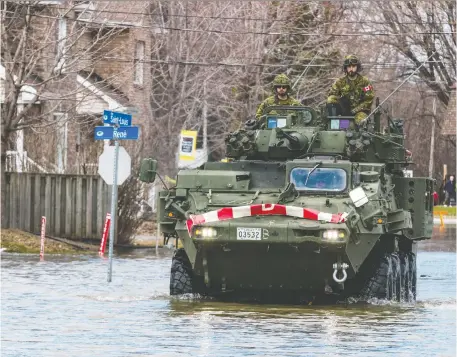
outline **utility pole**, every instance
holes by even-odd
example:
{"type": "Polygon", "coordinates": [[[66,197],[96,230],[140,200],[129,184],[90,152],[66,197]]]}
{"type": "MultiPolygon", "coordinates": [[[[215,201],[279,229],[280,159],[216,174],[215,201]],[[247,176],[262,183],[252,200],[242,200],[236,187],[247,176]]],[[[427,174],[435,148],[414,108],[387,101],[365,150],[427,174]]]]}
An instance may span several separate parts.
{"type": "Polygon", "coordinates": [[[203,127],[203,151],[205,155],[209,155],[207,153],[207,88],[206,81],[204,81],[203,86],[203,107],[202,111],[203,127]]]}
{"type": "MultiPolygon", "coordinates": [[[[25,156],[24,147],[24,132],[22,129],[17,131],[16,142],[16,168],[17,172],[22,172],[25,168],[25,164],[24,160],[25,156]]],[[[24,104],[17,104],[17,115],[21,115],[20,114],[24,109],[24,104]]],[[[24,120],[22,119],[18,122],[20,123],[24,120]]],[[[23,94],[20,96],[23,97],[23,94]]]]}
{"type": "Polygon", "coordinates": [[[436,95],[433,99],[432,110],[432,126],[431,130],[430,149],[429,170],[429,177],[434,177],[433,173],[434,169],[434,152],[435,132],[435,127],[436,107],[436,95]]]}

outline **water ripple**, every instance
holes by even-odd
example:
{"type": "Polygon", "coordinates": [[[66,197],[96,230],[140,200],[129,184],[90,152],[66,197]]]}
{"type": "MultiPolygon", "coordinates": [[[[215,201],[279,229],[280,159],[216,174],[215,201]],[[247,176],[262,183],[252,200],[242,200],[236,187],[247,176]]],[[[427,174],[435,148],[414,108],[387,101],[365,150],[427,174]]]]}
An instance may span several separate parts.
{"type": "Polygon", "coordinates": [[[132,254],[115,258],[113,266],[113,282],[106,283],[108,262],[97,257],[75,256],[63,256],[47,257],[45,262],[39,262],[36,256],[18,255],[2,253],[1,268],[2,296],[1,313],[2,321],[1,338],[2,356],[101,356],[105,357],[146,356],[315,356],[456,356],[456,306],[455,287],[456,257],[454,252],[421,251],[418,255],[418,302],[414,304],[373,301],[369,304],[354,303],[334,306],[297,306],[227,303],[191,295],[170,298],[168,291],[170,262],[170,255],[136,256],[132,254]]]}

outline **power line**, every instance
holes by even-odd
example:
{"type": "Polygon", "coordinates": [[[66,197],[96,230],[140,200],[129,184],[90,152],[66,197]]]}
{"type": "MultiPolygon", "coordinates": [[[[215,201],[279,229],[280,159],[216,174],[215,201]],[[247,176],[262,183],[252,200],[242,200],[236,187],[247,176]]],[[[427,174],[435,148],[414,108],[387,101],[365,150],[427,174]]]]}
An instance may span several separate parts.
{"type": "MultiPolygon", "coordinates": [[[[236,17],[213,16],[197,15],[170,14],[166,14],[166,17],[191,18],[205,19],[222,20],[235,20],[246,21],[269,22],[267,23],[276,22],[292,22],[291,19],[286,19],[276,18],[272,19],[258,18],[236,17]]],[[[163,14],[159,14],[155,15],[149,12],[133,12],[117,11],[109,10],[95,9],[93,10],[87,10],[84,12],[88,14],[92,13],[99,14],[104,13],[129,16],[130,15],[138,15],[142,16],[146,15],[153,16],[164,16],[163,14]]],[[[390,22],[384,21],[375,21],[371,20],[369,21],[338,21],[337,24],[387,24],[390,22]]],[[[417,25],[425,23],[417,21],[419,22],[396,22],[396,24],[403,25],[417,25]]],[[[335,22],[329,21],[317,21],[316,25],[317,24],[335,24],[335,22]]],[[[450,24],[450,22],[434,21],[433,24],[450,24]]],[[[68,8],[58,7],[53,7],[53,9],[62,10],[68,10],[68,8]]]]}
{"type": "MultiPolygon", "coordinates": [[[[181,31],[185,32],[206,33],[228,34],[235,35],[261,35],[284,36],[321,36],[352,37],[375,36],[393,36],[416,35],[432,35],[445,34],[449,35],[456,34],[457,32],[453,31],[447,32],[448,31],[420,32],[416,31],[408,32],[389,33],[381,32],[344,33],[339,32],[325,33],[284,32],[271,32],[249,31],[235,31],[204,29],[194,29],[164,26],[151,26],[126,23],[125,24],[119,23],[114,23],[100,22],[88,20],[74,19],[67,18],[67,20],[82,23],[93,25],[99,25],[102,27],[137,28],[142,28],[147,29],[181,31]]],[[[32,16],[57,20],[59,17],[50,16],[39,14],[35,14],[32,16]]]]}
{"type": "MultiPolygon", "coordinates": [[[[253,63],[238,63],[216,62],[183,61],[181,60],[162,60],[151,59],[147,60],[143,60],[140,62],[147,63],[176,64],[188,65],[205,66],[216,66],[239,67],[255,67],[278,68],[289,66],[290,67],[299,66],[322,67],[335,67],[335,64],[316,64],[296,63],[271,64],[253,63]]],[[[413,64],[405,64],[401,65],[393,63],[371,62],[372,66],[371,67],[365,66],[366,68],[373,69],[380,68],[378,69],[395,68],[415,68],[413,64]]],[[[120,62],[131,62],[131,60],[127,60],[122,58],[116,57],[105,57],[104,59],[117,61],[120,62]]],[[[441,61],[428,61],[425,63],[441,63],[441,61]]]]}
{"type": "MultiPolygon", "coordinates": [[[[277,68],[300,66],[304,66],[308,64],[304,63],[293,63],[273,64],[251,63],[238,63],[216,62],[187,61],[179,60],[159,60],[151,59],[149,60],[143,60],[140,62],[146,63],[150,63],[169,64],[174,65],[178,64],[183,65],[206,66],[212,67],[210,66],[241,67],[254,67],[277,68]]],[[[378,69],[401,68],[415,68],[413,64],[405,64],[401,65],[395,64],[386,64],[379,62],[381,63],[373,63],[373,66],[364,66],[368,69],[378,69]]],[[[103,59],[111,60],[119,62],[124,62],[129,63],[133,61],[115,57],[107,57],[103,59]]],[[[317,67],[324,68],[335,67],[335,64],[311,64],[310,67],[317,67]]],[[[439,63],[434,61],[428,61],[431,63],[439,63]]]]}
{"type": "MultiPolygon", "coordinates": [[[[235,62],[231,63],[225,62],[207,62],[195,61],[173,60],[145,59],[136,61],[142,63],[152,63],[176,65],[190,65],[208,67],[216,67],[220,66],[231,67],[253,67],[276,68],[304,66],[309,66],[305,63],[284,63],[274,64],[252,63],[245,63],[235,62]]],[[[414,64],[401,64],[377,62],[364,62],[366,69],[397,69],[407,68],[415,69],[414,64]]],[[[133,63],[133,59],[128,59],[120,57],[106,56],[96,61],[96,62],[111,61],[122,63],[133,63]]],[[[330,63],[326,64],[311,64],[310,67],[325,68],[333,68],[340,65],[337,65],[330,63]]],[[[427,61],[427,63],[442,63],[442,61],[427,61]]],[[[252,58],[233,58],[236,60],[250,59],[252,58]]],[[[9,61],[3,61],[3,63],[13,64],[9,61]]]]}
{"type": "MultiPolygon", "coordinates": [[[[429,2],[422,0],[313,0],[314,3],[332,3],[345,2],[358,3],[369,2],[367,3],[375,2],[380,3],[380,2],[384,3],[388,3],[392,2],[397,3],[408,3],[429,2]]],[[[235,2],[244,2],[248,3],[255,2],[273,2],[273,0],[238,0],[235,2]]],[[[126,2],[126,0],[92,0],[92,2],[126,2]]],[[[189,2],[216,2],[220,3],[220,0],[189,0],[189,2]]],[[[150,2],[150,0],[128,0],[134,2],[150,2]]],[[[298,2],[301,0],[280,0],[286,2],[298,2]]],[[[16,2],[14,1],[8,0],[5,2],[16,2]]],[[[39,3],[39,1],[36,2],[39,3]]]]}

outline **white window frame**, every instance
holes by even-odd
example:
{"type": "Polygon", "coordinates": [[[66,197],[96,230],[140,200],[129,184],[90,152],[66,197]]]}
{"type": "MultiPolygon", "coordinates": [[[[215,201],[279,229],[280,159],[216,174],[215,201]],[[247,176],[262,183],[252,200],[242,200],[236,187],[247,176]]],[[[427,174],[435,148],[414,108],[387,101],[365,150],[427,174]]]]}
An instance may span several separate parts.
{"type": "Polygon", "coordinates": [[[145,42],[143,41],[136,41],[135,46],[134,67],[134,84],[141,85],[143,85],[144,81],[144,68],[145,46],[145,42]]]}

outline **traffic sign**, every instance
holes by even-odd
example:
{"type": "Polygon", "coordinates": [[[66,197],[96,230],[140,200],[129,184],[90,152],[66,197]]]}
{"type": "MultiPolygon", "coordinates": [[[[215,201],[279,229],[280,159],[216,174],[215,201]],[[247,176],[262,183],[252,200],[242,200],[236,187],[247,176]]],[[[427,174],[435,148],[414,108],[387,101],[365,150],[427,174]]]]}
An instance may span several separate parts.
{"type": "Polygon", "coordinates": [[[137,140],[139,137],[139,126],[128,126],[116,128],[109,126],[96,126],[94,133],[94,139],[97,140],[137,140]]]}
{"type": "MultiPolygon", "coordinates": [[[[98,163],[98,172],[104,181],[109,185],[113,185],[114,175],[114,168],[115,146],[108,146],[104,148],[104,152],[100,155],[98,163]]],[[[117,184],[120,185],[130,176],[131,172],[131,159],[124,147],[119,147],[117,170],[117,184]]]]}
{"type": "Polygon", "coordinates": [[[112,185],[111,210],[112,222],[110,229],[109,261],[108,276],[108,282],[111,282],[112,270],[112,261],[115,233],[114,229],[116,222],[117,210],[117,186],[123,183],[131,174],[131,159],[125,149],[119,145],[119,140],[137,140],[139,136],[139,126],[131,126],[132,122],[132,115],[104,110],[103,121],[108,126],[99,126],[95,127],[94,136],[95,140],[114,140],[114,146],[107,146],[99,158],[98,172],[102,178],[107,184],[112,185]]]}
{"type": "Polygon", "coordinates": [[[106,124],[124,126],[131,126],[132,124],[132,115],[123,113],[108,111],[110,110],[104,110],[103,119],[104,123],[106,124]]]}

